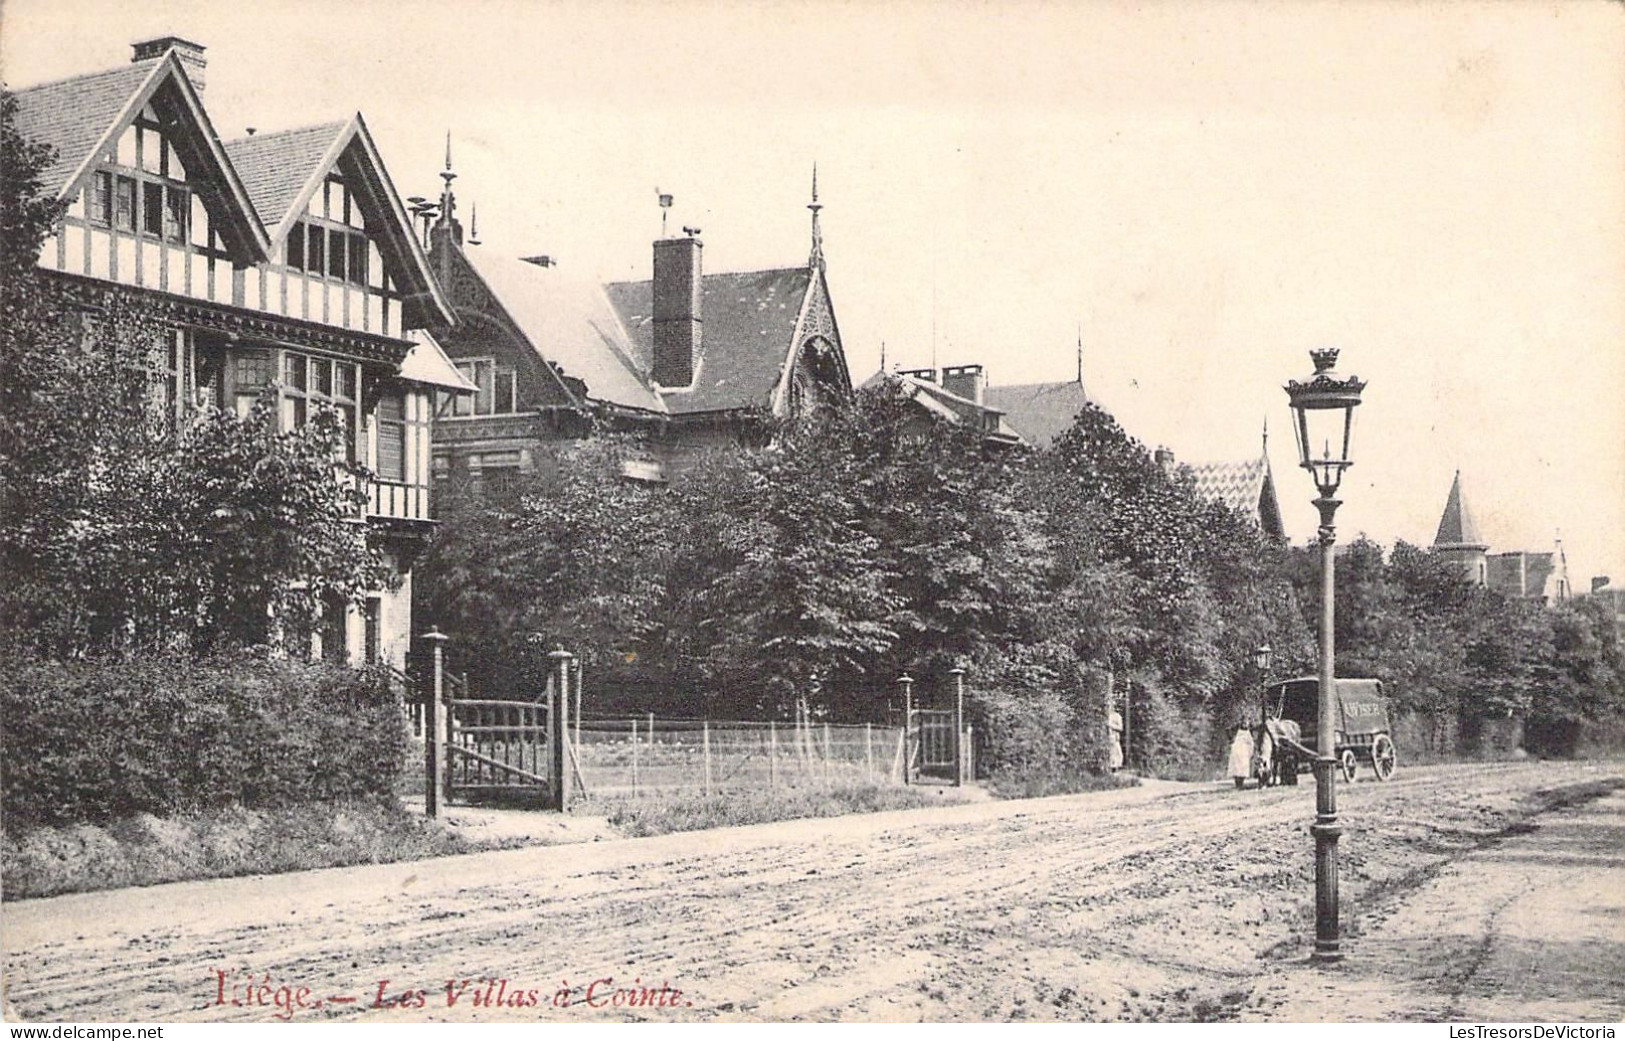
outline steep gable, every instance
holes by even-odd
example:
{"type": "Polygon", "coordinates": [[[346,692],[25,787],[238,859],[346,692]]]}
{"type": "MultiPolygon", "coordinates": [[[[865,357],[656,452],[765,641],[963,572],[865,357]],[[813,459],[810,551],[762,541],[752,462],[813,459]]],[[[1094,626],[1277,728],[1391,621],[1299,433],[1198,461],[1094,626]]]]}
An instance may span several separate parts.
{"type": "Polygon", "coordinates": [[[57,150],[55,162],[45,171],[44,183],[57,192],[58,198],[69,199],[81,191],[99,161],[118,152],[121,139],[145,111],[153,112],[186,168],[211,175],[199,178],[198,193],[229,248],[243,261],[262,261],[270,255],[270,245],[246,190],[229,159],[176,52],[171,50],[155,63],[131,65],[56,81],[17,91],[17,127],[24,137],[50,145],[57,150]]]}
{"type": "Polygon", "coordinates": [[[451,322],[451,310],[429,270],[427,259],[360,112],[348,120],[234,140],[226,144],[227,152],[241,165],[244,180],[253,186],[253,207],[269,230],[269,245],[274,255],[283,250],[289,236],[330,178],[338,174],[361,208],[368,237],[378,249],[390,277],[400,285],[408,310],[408,326],[440,326],[451,322]]]}
{"type": "Polygon", "coordinates": [[[1253,460],[1231,463],[1209,463],[1186,466],[1196,494],[1203,498],[1222,503],[1234,511],[1255,521],[1266,535],[1277,540],[1284,540],[1284,529],[1267,455],[1253,460]]]}

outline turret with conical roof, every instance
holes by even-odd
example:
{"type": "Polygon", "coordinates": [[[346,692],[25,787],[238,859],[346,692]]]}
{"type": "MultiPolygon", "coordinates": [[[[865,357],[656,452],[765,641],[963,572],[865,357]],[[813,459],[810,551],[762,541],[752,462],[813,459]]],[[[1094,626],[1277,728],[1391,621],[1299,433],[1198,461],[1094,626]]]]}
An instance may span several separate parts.
{"type": "Polygon", "coordinates": [[[1487,580],[1487,543],[1482,539],[1462,491],[1461,476],[1458,469],[1455,474],[1432,547],[1433,551],[1459,564],[1465,576],[1477,585],[1484,586],[1487,580]]]}

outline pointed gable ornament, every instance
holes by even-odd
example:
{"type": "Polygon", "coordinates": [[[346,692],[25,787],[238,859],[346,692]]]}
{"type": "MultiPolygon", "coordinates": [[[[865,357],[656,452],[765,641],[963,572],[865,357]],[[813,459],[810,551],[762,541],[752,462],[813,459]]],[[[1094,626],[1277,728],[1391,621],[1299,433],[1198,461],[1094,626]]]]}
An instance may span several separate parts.
{"type": "Polygon", "coordinates": [[[809,259],[809,267],[822,273],[825,269],[825,261],[823,253],[820,220],[820,213],[822,206],[818,199],[817,168],[816,161],[813,165],[811,200],[807,208],[811,211],[811,249],[809,259]]]}

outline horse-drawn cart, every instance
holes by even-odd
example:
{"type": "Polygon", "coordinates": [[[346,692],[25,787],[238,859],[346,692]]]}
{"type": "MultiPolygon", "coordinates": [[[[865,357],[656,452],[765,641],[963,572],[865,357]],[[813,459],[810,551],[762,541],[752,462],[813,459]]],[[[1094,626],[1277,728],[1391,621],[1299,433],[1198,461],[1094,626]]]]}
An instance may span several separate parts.
{"type": "MultiPolygon", "coordinates": [[[[1255,731],[1253,771],[1260,785],[1297,784],[1298,773],[1311,770],[1318,753],[1318,712],[1319,680],[1315,677],[1302,677],[1276,683],[1266,691],[1262,725],[1255,731]]],[[[1335,686],[1337,698],[1335,753],[1344,780],[1353,781],[1362,762],[1367,763],[1379,780],[1388,780],[1396,769],[1397,757],[1381,682],[1374,679],[1337,679],[1335,686]]]]}

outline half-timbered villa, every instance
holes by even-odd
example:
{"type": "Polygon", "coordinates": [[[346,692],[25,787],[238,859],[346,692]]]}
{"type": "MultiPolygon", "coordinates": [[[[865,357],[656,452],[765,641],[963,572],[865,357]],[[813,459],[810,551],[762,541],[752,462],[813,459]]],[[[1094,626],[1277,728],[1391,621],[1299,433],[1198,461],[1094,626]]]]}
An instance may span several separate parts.
{"type": "Polygon", "coordinates": [[[335,407],[347,432],[349,455],[375,472],[367,518],[402,582],[357,604],[335,605],[311,649],[332,660],[405,662],[411,630],[411,568],[432,526],[430,507],[431,411],[436,393],[471,390],[424,329],[446,325],[451,316],[363,118],[223,142],[202,105],[204,47],[172,36],[136,43],[132,64],[16,91],[18,132],[56,149],[44,184],[68,205],[60,224],[44,245],[38,264],[90,308],[111,292],[135,293],[173,332],[158,391],[178,411],[204,404],[245,412],[264,395],[275,395],[284,427],[299,427],[319,402],[335,407]]]}

